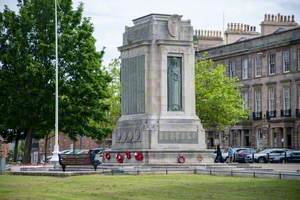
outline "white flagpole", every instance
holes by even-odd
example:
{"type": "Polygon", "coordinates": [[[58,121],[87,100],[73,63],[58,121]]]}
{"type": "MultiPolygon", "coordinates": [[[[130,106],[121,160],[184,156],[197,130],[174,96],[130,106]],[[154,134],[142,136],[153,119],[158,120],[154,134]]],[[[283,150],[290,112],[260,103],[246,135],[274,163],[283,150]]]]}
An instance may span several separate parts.
{"type": "Polygon", "coordinates": [[[55,0],[55,60],[56,58],[55,67],[55,142],[53,154],[51,160],[51,162],[58,162],[59,160],[58,156],[59,152],[58,135],[58,44],[57,25],[57,0],[55,0]]]}

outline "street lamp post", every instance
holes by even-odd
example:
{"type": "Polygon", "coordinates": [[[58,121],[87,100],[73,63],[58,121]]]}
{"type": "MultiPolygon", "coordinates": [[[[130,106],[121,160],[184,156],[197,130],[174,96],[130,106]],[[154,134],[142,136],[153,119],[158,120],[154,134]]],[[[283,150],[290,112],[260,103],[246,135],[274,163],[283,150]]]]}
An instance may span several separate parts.
{"type": "Polygon", "coordinates": [[[51,160],[50,161],[54,163],[57,163],[59,160],[58,156],[59,152],[58,135],[58,44],[57,25],[57,0],[55,0],[55,62],[56,60],[55,65],[55,142],[54,149],[51,160]]]}

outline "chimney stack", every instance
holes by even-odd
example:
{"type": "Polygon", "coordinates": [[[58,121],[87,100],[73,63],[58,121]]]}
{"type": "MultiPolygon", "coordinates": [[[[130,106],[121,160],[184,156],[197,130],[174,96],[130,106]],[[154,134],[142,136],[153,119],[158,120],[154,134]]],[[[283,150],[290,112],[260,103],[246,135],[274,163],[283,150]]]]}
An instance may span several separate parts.
{"type": "Polygon", "coordinates": [[[261,23],[261,34],[264,35],[270,34],[280,29],[285,29],[292,28],[298,25],[295,21],[294,15],[281,15],[279,12],[277,15],[271,14],[266,14],[264,15],[264,19],[261,23]]]}
{"type": "MultiPolygon", "coordinates": [[[[221,31],[211,30],[195,30],[194,39],[194,45],[196,50],[199,50],[208,48],[221,45],[223,44],[223,40],[222,33],[221,31]]],[[[231,24],[227,24],[227,27],[230,28],[231,26],[231,24]]]]}

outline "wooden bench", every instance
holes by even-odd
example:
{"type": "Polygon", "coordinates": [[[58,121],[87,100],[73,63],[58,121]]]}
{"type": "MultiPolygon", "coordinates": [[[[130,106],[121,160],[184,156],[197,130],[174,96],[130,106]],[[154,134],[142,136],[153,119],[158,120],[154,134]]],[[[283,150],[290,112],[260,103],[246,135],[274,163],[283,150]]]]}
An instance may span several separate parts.
{"type": "Polygon", "coordinates": [[[97,170],[97,166],[101,164],[102,163],[98,160],[95,160],[95,155],[92,150],[88,152],[90,153],[86,154],[59,154],[59,164],[62,166],[62,170],[65,171],[67,165],[91,165],[93,166],[95,171],[97,170]]]}

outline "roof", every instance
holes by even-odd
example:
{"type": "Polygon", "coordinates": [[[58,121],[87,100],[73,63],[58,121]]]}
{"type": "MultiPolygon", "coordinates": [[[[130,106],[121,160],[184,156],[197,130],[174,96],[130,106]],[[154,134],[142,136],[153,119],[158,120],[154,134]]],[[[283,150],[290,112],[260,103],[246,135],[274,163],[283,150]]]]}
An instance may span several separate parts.
{"type": "Polygon", "coordinates": [[[218,46],[197,51],[196,50],[196,55],[199,59],[203,56],[204,52],[207,52],[209,58],[220,58],[241,54],[245,54],[272,48],[282,46],[284,46],[295,43],[300,43],[300,26],[286,30],[282,30],[271,34],[253,38],[225,45],[218,46]]]}

